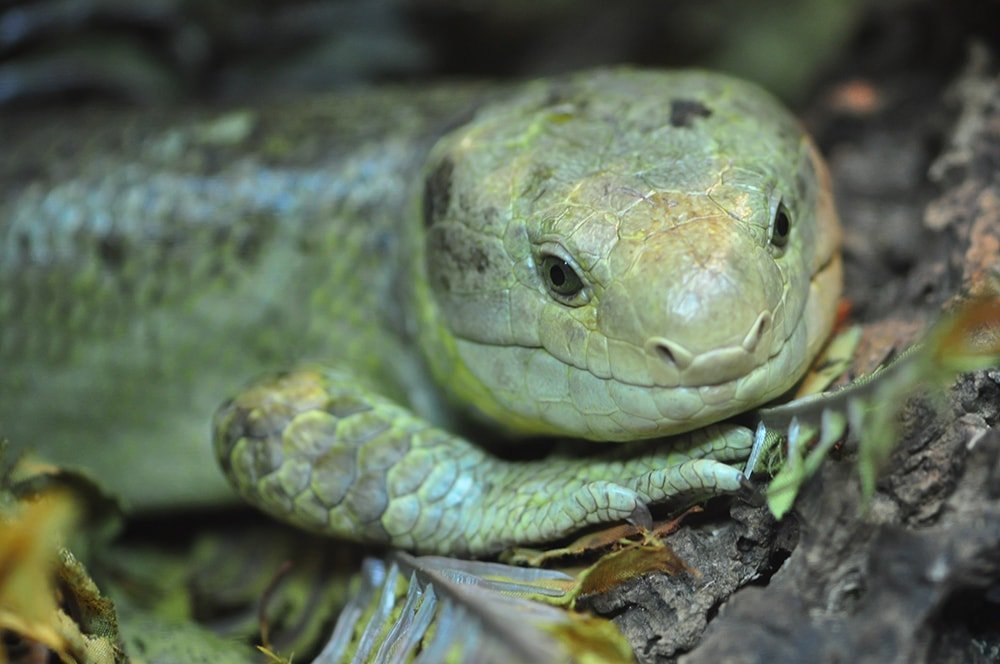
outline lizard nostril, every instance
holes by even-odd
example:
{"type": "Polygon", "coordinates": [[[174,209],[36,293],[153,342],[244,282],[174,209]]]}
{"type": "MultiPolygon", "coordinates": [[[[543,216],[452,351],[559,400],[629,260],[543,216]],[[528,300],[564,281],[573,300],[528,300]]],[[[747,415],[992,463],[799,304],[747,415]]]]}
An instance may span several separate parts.
{"type": "Polygon", "coordinates": [[[669,364],[676,364],[676,360],[670,348],[662,344],[656,344],[654,347],[656,354],[665,362],[669,364]]]}
{"type": "Polygon", "coordinates": [[[694,358],[692,354],[679,344],[662,337],[656,337],[648,340],[646,344],[647,352],[658,359],[664,364],[674,367],[679,370],[683,370],[690,366],[694,358]]]}
{"type": "Polygon", "coordinates": [[[751,327],[742,344],[745,350],[752,352],[756,349],[770,328],[772,318],[770,312],[764,311],[758,317],[751,327]]]}

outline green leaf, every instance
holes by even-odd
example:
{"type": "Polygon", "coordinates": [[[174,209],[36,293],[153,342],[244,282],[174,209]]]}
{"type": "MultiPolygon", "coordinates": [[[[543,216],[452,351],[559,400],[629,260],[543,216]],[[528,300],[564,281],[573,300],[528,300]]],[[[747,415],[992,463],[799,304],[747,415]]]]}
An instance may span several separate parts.
{"type": "Polygon", "coordinates": [[[933,398],[940,398],[944,388],[959,373],[1000,365],[1000,297],[970,299],[935,326],[922,343],[909,348],[890,362],[834,391],[810,395],[776,407],[760,410],[755,445],[746,471],[751,473],[761,460],[766,469],[780,468],[767,488],[767,504],[776,518],[781,518],[790,510],[803,483],[817,472],[822,462],[837,443],[845,438],[849,430],[858,442],[858,471],[863,496],[867,501],[874,495],[878,474],[890,457],[899,437],[897,426],[899,411],[909,398],[921,390],[933,398]]]}

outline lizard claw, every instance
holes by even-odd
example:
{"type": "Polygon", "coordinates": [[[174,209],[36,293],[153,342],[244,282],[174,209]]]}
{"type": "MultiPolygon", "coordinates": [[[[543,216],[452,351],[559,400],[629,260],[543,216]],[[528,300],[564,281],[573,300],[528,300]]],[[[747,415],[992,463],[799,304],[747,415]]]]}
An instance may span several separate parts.
{"type": "Polygon", "coordinates": [[[631,513],[626,518],[627,522],[640,528],[646,531],[652,530],[653,524],[653,519],[649,508],[645,502],[639,500],[631,513]]]}
{"type": "Polygon", "coordinates": [[[754,507],[762,507],[765,503],[765,498],[762,492],[744,475],[740,480],[740,489],[737,494],[742,500],[754,507]]]}

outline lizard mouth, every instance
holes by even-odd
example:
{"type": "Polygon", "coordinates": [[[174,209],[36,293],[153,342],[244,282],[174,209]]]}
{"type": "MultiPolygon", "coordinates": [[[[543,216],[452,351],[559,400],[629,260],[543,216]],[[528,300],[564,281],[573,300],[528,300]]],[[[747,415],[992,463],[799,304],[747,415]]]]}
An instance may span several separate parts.
{"type": "MultiPolygon", "coordinates": [[[[634,387],[657,388],[670,388],[683,387],[695,389],[723,388],[775,364],[782,364],[783,356],[791,340],[798,334],[802,334],[809,325],[809,302],[802,308],[793,325],[785,326],[787,333],[779,336],[775,323],[786,309],[787,289],[772,311],[766,310],[760,312],[741,342],[699,353],[693,353],[679,343],[660,337],[650,337],[643,348],[649,358],[650,380],[640,380],[615,374],[613,366],[611,372],[613,378],[619,382],[634,387]]],[[[809,285],[809,297],[813,298],[824,292],[824,282],[839,278],[840,264],[838,255],[832,255],[811,274],[809,285]]],[[[608,378],[587,367],[574,362],[566,362],[573,367],[587,371],[597,378],[608,378]]],[[[798,364],[807,365],[804,360],[798,364]]]]}

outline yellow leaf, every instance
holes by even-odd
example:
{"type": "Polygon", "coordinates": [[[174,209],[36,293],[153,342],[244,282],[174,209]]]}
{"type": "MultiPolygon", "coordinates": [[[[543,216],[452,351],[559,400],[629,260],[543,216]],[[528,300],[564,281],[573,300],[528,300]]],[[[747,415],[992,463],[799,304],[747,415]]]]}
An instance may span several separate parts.
{"type": "Polygon", "coordinates": [[[70,645],[64,638],[57,606],[57,592],[54,582],[59,547],[76,518],[76,508],[67,494],[51,494],[29,501],[24,501],[0,514],[0,628],[8,629],[47,646],[65,658],[70,645]]]}
{"type": "Polygon", "coordinates": [[[675,575],[683,572],[696,573],[667,546],[661,543],[653,543],[632,546],[607,554],[578,576],[578,585],[573,597],[606,592],[626,581],[646,573],[657,572],[675,575]]]}

